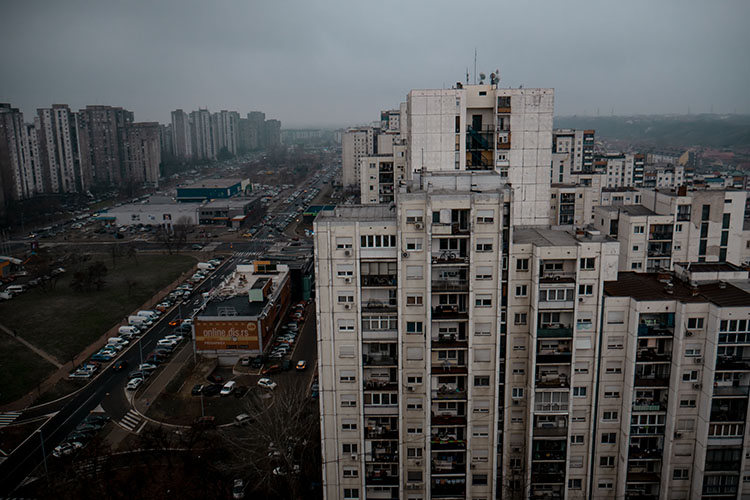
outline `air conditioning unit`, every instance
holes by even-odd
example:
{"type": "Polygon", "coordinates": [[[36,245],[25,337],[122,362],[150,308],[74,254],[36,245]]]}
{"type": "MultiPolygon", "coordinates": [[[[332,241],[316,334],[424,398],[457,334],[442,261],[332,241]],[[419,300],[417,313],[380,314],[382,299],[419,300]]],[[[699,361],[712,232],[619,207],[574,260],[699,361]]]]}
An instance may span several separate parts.
{"type": "Polygon", "coordinates": [[[702,357],[695,357],[694,360],[695,363],[699,363],[699,364],[703,362],[703,361],[702,357]]]}
{"type": "Polygon", "coordinates": [[[423,229],[424,228],[424,224],[421,222],[416,222],[415,224],[415,228],[419,230],[423,229]]]}
{"type": "Polygon", "coordinates": [[[354,453],[352,454],[351,455],[351,459],[353,460],[357,460],[357,455],[358,454],[354,453]]]}
{"type": "Polygon", "coordinates": [[[409,253],[405,251],[401,253],[403,258],[408,258],[409,254],[409,253]]]}
{"type": "Polygon", "coordinates": [[[513,447],[512,450],[514,452],[519,453],[521,452],[521,448],[519,447],[513,447]]]}
{"type": "Polygon", "coordinates": [[[470,464],[470,468],[473,469],[477,468],[476,467],[476,465],[474,464],[470,464]]]}
{"type": "Polygon", "coordinates": [[[344,308],[348,310],[351,309],[352,305],[348,303],[347,302],[344,306],[344,308]]]}
{"type": "Polygon", "coordinates": [[[700,389],[702,388],[702,384],[700,383],[694,383],[693,386],[695,389],[700,389]]]}
{"type": "Polygon", "coordinates": [[[345,283],[350,283],[352,282],[352,278],[351,277],[347,277],[344,279],[345,283]]]}
{"type": "Polygon", "coordinates": [[[417,483],[408,483],[407,485],[407,489],[412,489],[412,490],[421,488],[421,485],[417,483]]]}
{"type": "Polygon", "coordinates": [[[412,385],[407,385],[407,390],[411,392],[414,392],[415,391],[415,387],[412,385]]]}
{"type": "Polygon", "coordinates": [[[675,432],[674,434],[674,438],[681,438],[682,436],[682,434],[678,432],[675,432]]]}
{"type": "Polygon", "coordinates": [[[415,463],[416,466],[421,466],[422,464],[421,460],[416,460],[415,463]]]}
{"type": "Polygon", "coordinates": [[[345,256],[349,256],[351,255],[351,251],[349,250],[345,250],[344,254],[345,256]]]}
{"type": "Polygon", "coordinates": [[[519,400],[515,400],[514,398],[513,403],[513,405],[518,405],[520,404],[519,400]]]}
{"type": "Polygon", "coordinates": [[[584,301],[584,297],[579,297],[579,302],[583,302],[584,301]]]}
{"type": "Polygon", "coordinates": [[[691,337],[693,334],[694,333],[690,331],[686,331],[686,337],[691,337]]]}

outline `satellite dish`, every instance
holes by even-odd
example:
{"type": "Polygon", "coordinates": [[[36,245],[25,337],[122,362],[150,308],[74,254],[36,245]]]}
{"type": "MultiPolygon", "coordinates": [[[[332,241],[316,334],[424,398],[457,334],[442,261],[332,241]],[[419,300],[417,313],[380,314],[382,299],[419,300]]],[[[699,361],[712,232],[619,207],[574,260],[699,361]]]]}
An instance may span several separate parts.
{"type": "Polygon", "coordinates": [[[483,82],[485,80],[486,76],[484,73],[481,73],[479,74],[480,82],[483,82]]]}

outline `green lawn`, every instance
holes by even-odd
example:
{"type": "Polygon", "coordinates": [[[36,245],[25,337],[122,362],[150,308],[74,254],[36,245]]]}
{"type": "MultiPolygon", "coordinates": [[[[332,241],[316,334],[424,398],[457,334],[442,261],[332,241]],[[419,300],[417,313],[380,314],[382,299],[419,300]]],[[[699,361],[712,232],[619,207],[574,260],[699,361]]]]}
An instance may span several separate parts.
{"type": "MultiPolygon", "coordinates": [[[[112,327],[119,323],[156,293],[173,281],[197,262],[195,258],[185,255],[142,255],[137,256],[137,263],[133,258],[119,257],[114,268],[108,255],[95,255],[84,267],[96,260],[101,260],[108,268],[105,287],[100,291],[75,292],[70,286],[75,270],[70,268],[57,283],[55,289],[46,291],[36,288],[0,305],[0,322],[18,333],[28,341],[52,355],[63,363],[71,359],[112,327]],[[128,280],[136,283],[129,292],[127,284],[128,280]]],[[[48,362],[40,359],[29,364],[27,382],[23,384],[23,392],[33,388],[35,383],[27,383],[40,380],[49,368],[48,362]]],[[[15,358],[17,349],[0,349],[0,363],[16,364],[15,358]]],[[[0,379],[0,392],[6,393],[6,380],[0,379]]],[[[8,377],[8,371],[0,369],[0,377],[8,377]]],[[[38,357],[33,353],[28,353],[23,356],[28,361],[29,356],[38,357]]],[[[0,402],[7,400],[4,393],[0,402]]]]}
{"type": "MultiPolygon", "coordinates": [[[[56,367],[32,351],[3,332],[0,332],[0,405],[17,400],[36,387],[38,383],[55,371],[56,367]]],[[[4,313],[0,312],[0,316],[4,313]]]]}

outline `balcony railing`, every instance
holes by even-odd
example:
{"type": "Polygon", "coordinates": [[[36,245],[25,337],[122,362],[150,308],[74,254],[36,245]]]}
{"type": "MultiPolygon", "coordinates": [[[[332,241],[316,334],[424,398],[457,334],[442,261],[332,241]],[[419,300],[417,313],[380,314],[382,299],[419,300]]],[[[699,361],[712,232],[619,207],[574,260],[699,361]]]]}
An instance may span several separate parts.
{"type": "Polygon", "coordinates": [[[634,382],[634,387],[669,387],[669,377],[642,377],[636,376],[634,382]]]}
{"type": "Polygon", "coordinates": [[[372,453],[372,455],[365,460],[368,462],[378,462],[393,463],[398,462],[398,455],[395,451],[393,452],[378,453],[376,452],[372,453]]]}
{"type": "Polygon", "coordinates": [[[566,412],[568,411],[569,404],[566,402],[558,402],[548,403],[536,403],[535,407],[535,411],[540,413],[545,412],[553,413],[566,412]]]}
{"type": "Polygon", "coordinates": [[[573,334],[573,329],[570,327],[561,327],[557,328],[537,328],[537,338],[572,338],[573,334]]]}
{"type": "Polygon", "coordinates": [[[460,309],[456,304],[451,306],[439,306],[432,309],[432,319],[468,319],[468,311],[464,309],[460,309]]]}
{"type": "Polygon", "coordinates": [[[567,456],[565,450],[545,450],[543,451],[534,451],[532,455],[532,460],[539,461],[557,461],[566,460],[567,456]]]}
{"type": "Polygon", "coordinates": [[[392,429],[388,427],[367,427],[365,430],[365,439],[392,440],[397,440],[399,436],[399,433],[397,429],[392,429]]]}
{"type": "Polygon", "coordinates": [[[652,241],[661,241],[672,240],[673,234],[672,232],[654,232],[649,234],[649,240],[652,241]]]}
{"type": "Polygon", "coordinates": [[[688,223],[691,219],[691,213],[689,212],[678,212],[676,218],[677,222],[684,222],[688,221],[688,223]]]}
{"type": "Polygon", "coordinates": [[[658,337],[673,336],[673,327],[669,327],[665,325],[653,325],[640,324],[638,327],[638,337],[658,337]]]}
{"type": "Polygon", "coordinates": [[[389,356],[373,355],[363,354],[363,366],[381,366],[398,365],[397,356],[389,356]]]}
{"type": "Polygon", "coordinates": [[[467,395],[466,389],[462,389],[454,387],[447,387],[443,388],[441,387],[440,389],[431,391],[432,399],[448,400],[452,400],[456,399],[461,400],[465,400],[467,395]]]}
{"type": "Polygon", "coordinates": [[[532,472],[531,479],[531,484],[555,484],[564,483],[565,479],[565,472],[547,473],[536,473],[532,472]]]}
{"type": "Polygon", "coordinates": [[[363,302],[362,307],[363,311],[374,312],[393,311],[397,310],[397,303],[396,299],[384,300],[370,299],[363,302]]]}
{"type": "Polygon", "coordinates": [[[435,265],[460,264],[464,264],[468,263],[469,259],[467,254],[458,252],[435,252],[431,254],[432,263],[435,265]]]}
{"type": "Polygon", "coordinates": [[[671,352],[657,352],[653,350],[644,349],[646,350],[637,351],[636,356],[636,361],[643,362],[650,362],[671,361],[671,352]]]}
{"type": "Polygon", "coordinates": [[[713,396],[746,396],[750,394],[750,387],[746,386],[726,386],[716,385],[714,388],[713,396]]]}
{"type": "Polygon", "coordinates": [[[367,275],[361,277],[361,285],[364,287],[393,287],[397,286],[397,276],[393,275],[367,275]]]}
{"type": "Polygon", "coordinates": [[[431,421],[432,425],[466,425],[466,415],[450,414],[437,414],[432,416],[431,421]]]}
{"type": "Polygon", "coordinates": [[[458,463],[450,461],[444,460],[433,460],[432,463],[432,469],[431,467],[432,474],[464,474],[466,471],[466,463],[458,463]]]}
{"type": "Polygon", "coordinates": [[[431,498],[437,499],[438,498],[453,498],[458,497],[463,498],[465,495],[465,479],[463,483],[459,484],[446,482],[443,484],[437,483],[432,485],[431,490],[431,498]]]}
{"type": "Polygon", "coordinates": [[[660,474],[655,472],[628,472],[626,482],[629,483],[660,483],[660,474]]]}
{"type": "Polygon", "coordinates": [[[542,377],[536,379],[536,388],[569,388],[570,386],[568,377],[564,375],[560,375],[559,377],[542,377]]]}
{"type": "Polygon", "coordinates": [[[650,402],[646,403],[637,403],[633,404],[632,409],[633,412],[659,412],[666,411],[666,405],[662,403],[658,402],[650,402]]]}
{"type": "Polygon", "coordinates": [[[552,427],[534,427],[534,437],[562,437],[567,436],[568,431],[568,427],[559,427],[556,426],[552,427]]]}
{"type": "Polygon", "coordinates": [[[548,364],[568,364],[571,362],[572,356],[571,352],[555,352],[557,353],[541,354],[537,354],[536,359],[537,363],[548,364]]]}
{"type": "Polygon", "coordinates": [[[466,443],[465,439],[460,439],[455,436],[440,437],[440,436],[432,435],[431,440],[432,450],[461,450],[465,449],[466,443]]]}
{"type": "Polygon", "coordinates": [[[432,374],[441,374],[445,375],[452,374],[466,374],[468,370],[465,363],[459,364],[443,363],[438,361],[432,364],[432,374]]]}
{"type": "Polygon", "coordinates": [[[365,477],[367,485],[392,485],[394,486],[399,484],[399,479],[398,475],[392,476],[384,474],[379,474],[378,472],[374,472],[371,474],[367,474],[365,477]]]}
{"type": "Polygon", "coordinates": [[[716,363],[716,370],[739,370],[741,371],[750,370],[750,359],[745,358],[733,357],[718,357],[716,363]]]}
{"type": "Polygon", "coordinates": [[[468,292],[468,280],[458,280],[454,279],[446,280],[440,280],[432,279],[432,291],[434,292],[439,291],[451,291],[468,292]]]}
{"type": "Polygon", "coordinates": [[[468,347],[468,342],[466,338],[455,334],[438,334],[438,336],[432,338],[432,343],[440,346],[441,347],[468,347]]]}
{"type": "Polygon", "coordinates": [[[647,448],[629,447],[629,459],[643,459],[662,458],[663,450],[656,448],[647,448]]]}
{"type": "Polygon", "coordinates": [[[365,380],[363,386],[363,390],[386,390],[384,391],[398,390],[398,386],[397,382],[384,381],[380,380],[365,380]]]}

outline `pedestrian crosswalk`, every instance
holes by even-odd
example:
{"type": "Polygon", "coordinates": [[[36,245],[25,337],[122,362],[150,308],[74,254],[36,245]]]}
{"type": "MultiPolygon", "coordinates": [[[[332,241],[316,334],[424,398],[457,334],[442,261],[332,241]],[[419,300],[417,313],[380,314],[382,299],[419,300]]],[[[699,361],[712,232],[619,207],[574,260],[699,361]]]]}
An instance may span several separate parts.
{"type": "Polygon", "coordinates": [[[258,257],[266,253],[261,251],[257,250],[259,251],[236,252],[234,254],[235,257],[240,258],[249,258],[258,257]]]}
{"type": "Polygon", "coordinates": [[[122,419],[119,423],[120,425],[131,432],[136,432],[136,430],[141,423],[142,419],[138,413],[131,409],[122,419]]]}
{"type": "Polygon", "coordinates": [[[0,414],[0,428],[7,426],[14,422],[22,413],[21,411],[13,411],[0,414]]]}

